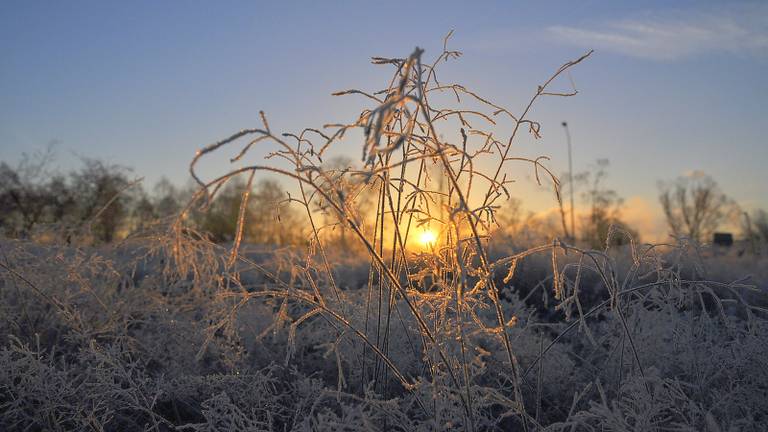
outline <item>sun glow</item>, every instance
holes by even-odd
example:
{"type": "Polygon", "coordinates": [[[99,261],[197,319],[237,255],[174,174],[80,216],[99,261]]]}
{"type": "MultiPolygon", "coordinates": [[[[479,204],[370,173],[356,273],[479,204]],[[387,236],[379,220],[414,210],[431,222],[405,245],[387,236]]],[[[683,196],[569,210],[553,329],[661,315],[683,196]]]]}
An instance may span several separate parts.
{"type": "Polygon", "coordinates": [[[418,239],[419,243],[422,247],[427,248],[432,248],[436,245],[437,241],[437,235],[435,231],[429,230],[425,230],[420,233],[418,239]]]}

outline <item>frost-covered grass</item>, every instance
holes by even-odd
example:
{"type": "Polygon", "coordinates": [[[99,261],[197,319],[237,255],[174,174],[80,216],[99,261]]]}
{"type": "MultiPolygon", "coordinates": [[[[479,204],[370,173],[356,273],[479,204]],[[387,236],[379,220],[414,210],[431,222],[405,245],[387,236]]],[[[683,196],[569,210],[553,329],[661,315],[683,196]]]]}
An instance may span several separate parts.
{"type": "Polygon", "coordinates": [[[117,245],[86,246],[75,231],[64,244],[0,241],[0,430],[348,430],[697,431],[766,430],[768,423],[768,339],[765,259],[714,257],[688,243],[658,246],[612,241],[628,233],[612,228],[601,250],[591,250],[546,231],[523,247],[498,233],[499,210],[510,194],[509,183],[521,169],[532,171],[559,201],[559,182],[540,159],[517,158],[511,150],[519,132],[539,136],[542,127],[528,115],[538,98],[576,95],[552,88],[560,75],[589,56],[566,63],[539,87],[522,111],[516,114],[457,84],[438,82],[437,66],[461,55],[447,48],[430,64],[423,64],[421,49],[402,59],[373,58],[374,63],[395,67],[387,88],[371,93],[351,89],[337,94],[363,97],[372,104],[354,122],[288,134],[273,133],[264,114],[260,128],[246,129],[198,151],[189,169],[201,188],[175,222],[133,235],[117,245]],[[285,204],[304,211],[309,238],[306,245],[274,249],[243,244],[241,232],[249,222],[242,210],[232,246],[215,245],[187,224],[189,210],[202,211],[230,179],[245,175],[249,191],[256,172],[268,171],[297,184],[285,204]],[[246,139],[231,160],[244,162],[253,146],[273,146],[266,162],[245,165],[211,180],[202,180],[195,169],[201,158],[246,139]],[[362,130],[362,167],[330,166],[323,161],[326,151],[352,130],[362,130]]]}
{"type": "MultiPolygon", "coordinates": [[[[0,288],[0,427],[5,430],[444,430],[469,428],[461,399],[464,389],[456,389],[400,299],[386,343],[375,341],[376,314],[365,314],[368,293],[364,286],[342,291],[340,304],[327,304],[319,309],[301,274],[291,276],[279,259],[261,259],[262,278],[252,272],[249,283],[241,285],[233,274],[224,272],[229,253],[202,243],[193,264],[211,272],[179,275],[163,247],[152,251],[147,243],[98,248],[80,248],[5,241],[2,245],[2,281],[0,288]],[[407,389],[353,329],[368,335],[409,383],[407,389]],[[286,284],[276,284],[269,278],[282,273],[286,284]]],[[[764,430],[768,425],[768,336],[765,317],[765,279],[759,290],[709,272],[710,283],[702,280],[697,261],[680,250],[665,253],[640,268],[652,274],[621,287],[633,268],[621,253],[607,255],[618,270],[613,277],[621,291],[613,296],[599,279],[585,276],[579,294],[582,312],[551,296],[551,273],[539,289],[536,281],[551,269],[549,260],[524,259],[513,279],[503,284],[501,304],[507,316],[516,317],[507,329],[519,366],[524,410],[514,401],[513,370],[507,363],[502,339],[490,329],[494,311],[481,303],[470,304],[463,334],[474,430],[513,430],[522,428],[523,411],[531,430],[764,430]]],[[[410,295],[449,359],[462,358],[450,300],[436,293],[413,291],[410,295]]],[[[764,271],[765,261],[729,263],[743,274],[764,271]]],[[[364,272],[368,262],[347,260],[343,270],[364,272]]],[[[564,283],[564,298],[572,298],[572,283],[564,283]]]]}

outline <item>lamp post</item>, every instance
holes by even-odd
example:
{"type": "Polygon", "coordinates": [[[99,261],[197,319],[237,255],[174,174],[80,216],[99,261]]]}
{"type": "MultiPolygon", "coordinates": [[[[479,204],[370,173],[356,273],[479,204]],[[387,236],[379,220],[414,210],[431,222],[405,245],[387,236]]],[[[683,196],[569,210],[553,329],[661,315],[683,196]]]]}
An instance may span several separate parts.
{"type": "Polygon", "coordinates": [[[572,153],[571,137],[569,131],[567,122],[563,121],[562,124],[566,134],[568,150],[569,175],[570,197],[570,212],[571,232],[572,242],[575,242],[576,238],[575,226],[574,205],[574,187],[573,176],[572,153]]]}

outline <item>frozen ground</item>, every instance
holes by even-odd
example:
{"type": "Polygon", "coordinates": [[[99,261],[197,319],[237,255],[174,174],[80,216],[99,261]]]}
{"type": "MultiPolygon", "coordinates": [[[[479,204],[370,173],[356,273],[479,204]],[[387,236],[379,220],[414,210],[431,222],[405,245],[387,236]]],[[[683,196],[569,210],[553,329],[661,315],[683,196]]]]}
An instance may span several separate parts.
{"type": "Polygon", "coordinates": [[[0,430],[193,430],[197,431],[254,430],[410,430],[763,431],[768,429],[768,327],[766,323],[766,261],[751,257],[698,257],[689,250],[671,250],[657,256],[635,256],[623,250],[592,266],[614,274],[583,270],[579,287],[575,286],[574,254],[559,256],[563,279],[559,299],[554,294],[550,254],[535,255],[520,261],[514,277],[505,283],[503,271],[498,276],[507,328],[518,369],[510,366],[502,339],[492,328],[494,313],[482,293],[470,297],[458,315],[453,294],[425,289],[424,279],[411,283],[408,294],[448,361],[444,363],[400,295],[369,283],[369,263],[354,257],[332,257],[335,293],[327,276],[298,251],[244,248],[244,260],[228,269],[226,252],[203,242],[162,240],[100,248],[81,248],[3,241],[0,274],[0,430]],[[185,254],[172,253],[181,245],[185,254]]]}

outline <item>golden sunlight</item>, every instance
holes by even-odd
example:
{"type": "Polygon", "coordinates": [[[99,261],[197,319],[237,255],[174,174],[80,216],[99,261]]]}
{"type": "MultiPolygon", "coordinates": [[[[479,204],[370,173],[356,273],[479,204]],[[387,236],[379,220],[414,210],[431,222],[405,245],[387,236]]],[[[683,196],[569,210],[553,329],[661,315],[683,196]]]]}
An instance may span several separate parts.
{"type": "Polygon", "coordinates": [[[434,230],[426,229],[419,234],[418,240],[420,245],[425,248],[432,248],[436,245],[438,236],[434,230]]]}

